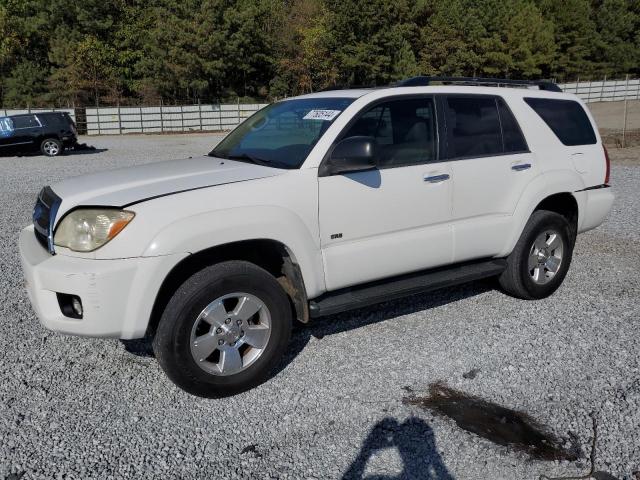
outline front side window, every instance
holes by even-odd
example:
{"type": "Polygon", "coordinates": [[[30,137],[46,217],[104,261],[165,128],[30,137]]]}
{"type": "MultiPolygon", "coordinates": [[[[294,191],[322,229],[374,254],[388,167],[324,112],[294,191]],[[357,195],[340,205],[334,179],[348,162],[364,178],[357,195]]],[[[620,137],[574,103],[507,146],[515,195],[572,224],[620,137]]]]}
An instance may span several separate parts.
{"type": "Polygon", "coordinates": [[[250,162],[281,168],[299,168],[318,141],[339,115],[353,102],[353,98],[309,98],[287,100],[269,105],[246,120],[221,141],[209,155],[217,157],[250,162]]]}
{"type": "Polygon", "coordinates": [[[590,121],[582,106],[578,102],[570,100],[551,99],[543,98],[524,98],[525,102],[537,113],[550,128],[561,142],[565,145],[569,146],[586,145],[597,143],[597,139],[590,121]]]}
{"type": "Polygon", "coordinates": [[[346,138],[354,136],[367,136],[375,138],[378,147],[377,152],[377,164],[381,167],[392,167],[425,163],[436,159],[437,151],[436,117],[433,98],[411,98],[390,101],[378,104],[361,114],[342,138],[346,138]]]}
{"type": "Polygon", "coordinates": [[[40,125],[36,119],[34,115],[24,115],[22,116],[16,116],[12,118],[14,126],[15,129],[39,127],[40,125]]]}
{"type": "Polygon", "coordinates": [[[496,100],[492,97],[470,96],[448,96],[445,101],[446,109],[448,148],[448,158],[478,157],[494,155],[503,153],[502,135],[496,100]]]}

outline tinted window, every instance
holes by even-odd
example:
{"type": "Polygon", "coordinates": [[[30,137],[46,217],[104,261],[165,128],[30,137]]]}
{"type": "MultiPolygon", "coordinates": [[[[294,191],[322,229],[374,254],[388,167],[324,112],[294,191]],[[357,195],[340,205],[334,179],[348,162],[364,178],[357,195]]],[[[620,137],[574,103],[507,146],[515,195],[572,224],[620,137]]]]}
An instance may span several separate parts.
{"type": "Polygon", "coordinates": [[[551,129],[562,143],[569,146],[592,144],[597,142],[596,136],[588,117],[583,108],[578,102],[567,100],[559,100],[539,98],[524,98],[525,102],[530,105],[533,109],[544,121],[551,129]]]}
{"type": "Polygon", "coordinates": [[[13,130],[13,124],[11,119],[7,117],[0,117],[0,137],[6,137],[10,136],[13,130]]]}
{"type": "Polygon", "coordinates": [[[64,114],[58,113],[46,113],[44,114],[37,114],[38,118],[43,123],[41,124],[56,127],[63,127],[68,126],[69,122],[64,114]]]}
{"type": "Polygon", "coordinates": [[[273,103],[250,117],[223,139],[209,155],[218,157],[258,163],[280,168],[299,168],[316,143],[345,108],[354,101],[350,98],[311,98],[307,99],[294,99],[273,103]]]}
{"type": "Polygon", "coordinates": [[[350,128],[343,138],[354,136],[367,136],[374,137],[378,144],[378,164],[383,167],[388,167],[423,163],[436,159],[437,141],[434,101],[429,98],[413,98],[385,102],[377,105],[362,114],[350,128]]]}
{"type": "Polygon", "coordinates": [[[498,97],[497,99],[501,125],[502,129],[504,146],[504,152],[509,153],[524,152],[528,151],[528,146],[520,128],[515,118],[506,103],[502,98],[498,97]]]}
{"type": "Polygon", "coordinates": [[[483,156],[503,153],[502,137],[496,102],[493,97],[468,96],[464,97],[448,96],[446,100],[447,112],[448,156],[452,158],[483,156]]]}
{"type": "Polygon", "coordinates": [[[18,116],[12,117],[13,123],[15,129],[24,128],[37,127],[41,126],[39,124],[33,115],[26,115],[22,116],[18,116]]]}

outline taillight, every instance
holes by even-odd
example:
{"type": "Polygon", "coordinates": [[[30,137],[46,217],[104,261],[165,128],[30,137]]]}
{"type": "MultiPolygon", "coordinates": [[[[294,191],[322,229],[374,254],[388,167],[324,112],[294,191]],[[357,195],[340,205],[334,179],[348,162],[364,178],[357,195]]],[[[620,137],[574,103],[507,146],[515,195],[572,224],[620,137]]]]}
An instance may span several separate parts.
{"type": "Polygon", "coordinates": [[[610,158],[607,150],[605,146],[603,144],[603,148],[605,157],[605,167],[606,165],[605,173],[604,184],[609,184],[610,180],[610,158]]]}

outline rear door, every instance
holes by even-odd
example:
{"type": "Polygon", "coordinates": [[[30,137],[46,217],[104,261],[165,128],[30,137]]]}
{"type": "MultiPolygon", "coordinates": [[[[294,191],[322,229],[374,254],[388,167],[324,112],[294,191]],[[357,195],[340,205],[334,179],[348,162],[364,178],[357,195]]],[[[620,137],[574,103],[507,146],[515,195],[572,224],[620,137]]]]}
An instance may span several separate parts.
{"type": "Polygon", "coordinates": [[[451,211],[451,171],[448,163],[439,160],[436,110],[433,96],[411,96],[384,100],[366,108],[345,131],[340,139],[363,135],[376,138],[378,146],[378,168],[370,171],[319,177],[319,215],[322,250],[327,288],[330,290],[450,263],[452,254],[450,215],[451,211]]]}
{"type": "Polygon", "coordinates": [[[11,139],[13,148],[19,150],[31,150],[35,148],[39,148],[38,141],[43,131],[41,124],[33,114],[29,114],[25,115],[20,115],[12,117],[14,131],[11,139]]]}
{"type": "Polygon", "coordinates": [[[494,256],[502,248],[507,232],[511,231],[512,217],[518,201],[526,185],[540,172],[534,156],[530,151],[518,124],[503,98],[496,96],[467,94],[463,95],[448,95],[440,97],[446,117],[446,148],[444,154],[449,160],[452,169],[453,189],[452,212],[455,262],[494,256]]]}

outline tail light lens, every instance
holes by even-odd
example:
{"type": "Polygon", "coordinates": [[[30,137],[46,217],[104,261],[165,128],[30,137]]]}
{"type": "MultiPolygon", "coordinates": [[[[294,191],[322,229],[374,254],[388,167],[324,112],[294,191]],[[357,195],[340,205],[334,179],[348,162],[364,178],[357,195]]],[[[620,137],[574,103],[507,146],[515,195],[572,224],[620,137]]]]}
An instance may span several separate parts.
{"type": "Polygon", "coordinates": [[[610,180],[610,158],[607,150],[605,146],[603,144],[603,148],[605,157],[605,168],[606,166],[604,184],[609,184],[610,180]]]}

